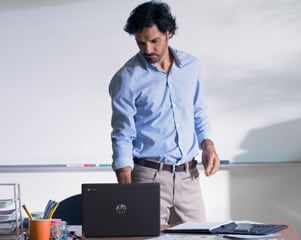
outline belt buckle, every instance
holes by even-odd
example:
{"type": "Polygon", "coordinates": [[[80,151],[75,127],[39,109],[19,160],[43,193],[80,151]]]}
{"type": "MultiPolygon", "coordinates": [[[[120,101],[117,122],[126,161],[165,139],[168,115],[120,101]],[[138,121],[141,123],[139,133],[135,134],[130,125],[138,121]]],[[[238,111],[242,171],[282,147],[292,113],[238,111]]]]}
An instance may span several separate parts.
{"type": "Polygon", "coordinates": [[[174,173],[176,172],[176,165],[174,163],[171,167],[171,173],[175,174],[174,173]]]}

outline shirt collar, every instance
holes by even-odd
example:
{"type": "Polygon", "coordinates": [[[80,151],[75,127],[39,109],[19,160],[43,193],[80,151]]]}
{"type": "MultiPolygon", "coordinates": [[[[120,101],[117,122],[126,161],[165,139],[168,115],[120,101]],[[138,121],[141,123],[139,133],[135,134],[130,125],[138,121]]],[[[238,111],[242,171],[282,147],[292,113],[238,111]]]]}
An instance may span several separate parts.
{"type": "Polygon", "coordinates": [[[172,54],[174,58],[174,62],[180,69],[182,65],[182,64],[181,60],[178,55],[177,52],[179,52],[175,49],[171,47],[169,47],[169,49],[172,54]]]}
{"type": "MultiPolygon", "coordinates": [[[[169,50],[170,50],[174,58],[174,62],[180,69],[183,65],[181,59],[179,58],[178,51],[175,49],[169,46],[169,50]]],[[[153,66],[152,64],[148,63],[140,51],[138,54],[137,52],[137,55],[144,67],[147,68],[149,66],[153,66]]]]}

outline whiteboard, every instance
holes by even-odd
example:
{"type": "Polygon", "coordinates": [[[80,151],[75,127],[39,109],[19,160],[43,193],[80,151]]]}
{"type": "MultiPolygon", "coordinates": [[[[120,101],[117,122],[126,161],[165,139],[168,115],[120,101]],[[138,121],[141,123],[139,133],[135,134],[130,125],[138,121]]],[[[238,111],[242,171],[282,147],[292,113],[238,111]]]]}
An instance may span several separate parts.
{"type": "MultiPolygon", "coordinates": [[[[113,75],[137,50],[134,39],[122,30],[130,11],[141,1],[131,0],[68,0],[60,1],[46,0],[42,1],[2,0],[0,4],[0,82],[0,165],[98,163],[110,163],[112,153],[110,136],[111,128],[110,123],[111,111],[108,84],[113,75]]],[[[214,132],[216,146],[221,158],[236,162],[293,162],[301,160],[301,91],[301,72],[300,68],[301,52],[301,14],[301,3],[296,1],[260,0],[244,2],[239,0],[221,1],[189,0],[185,1],[173,0],[168,2],[176,16],[179,27],[178,32],[171,41],[172,46],[195,55],[200,59],[207,100],[208,110],[214,132]]]]}

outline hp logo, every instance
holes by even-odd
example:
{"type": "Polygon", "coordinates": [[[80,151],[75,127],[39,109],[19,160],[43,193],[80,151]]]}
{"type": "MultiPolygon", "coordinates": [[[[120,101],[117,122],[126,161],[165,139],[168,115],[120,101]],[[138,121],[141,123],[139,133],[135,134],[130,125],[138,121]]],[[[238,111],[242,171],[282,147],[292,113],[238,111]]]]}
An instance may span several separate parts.
{"type": "Polygon", "coordinates": [[[118,204],[116,207],[116,213],[121,215],[125,214],[127,210],[127,206],[123,204],[118,204]]]}

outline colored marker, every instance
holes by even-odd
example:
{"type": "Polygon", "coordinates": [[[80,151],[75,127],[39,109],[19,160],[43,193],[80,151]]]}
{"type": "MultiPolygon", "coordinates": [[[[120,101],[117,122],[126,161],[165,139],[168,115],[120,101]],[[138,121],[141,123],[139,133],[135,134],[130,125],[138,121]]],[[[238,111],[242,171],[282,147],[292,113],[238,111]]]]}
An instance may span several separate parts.
{"type": "Polygon", "coordinates": [[[111,164],[100,164],[97,166],[102,167],[111,167],[111,164]]]}
{"type": "Polygon", "coordinates": [[[95,164],[83,164],[84,167],[94,167],[98,165],[95,164]]]}

